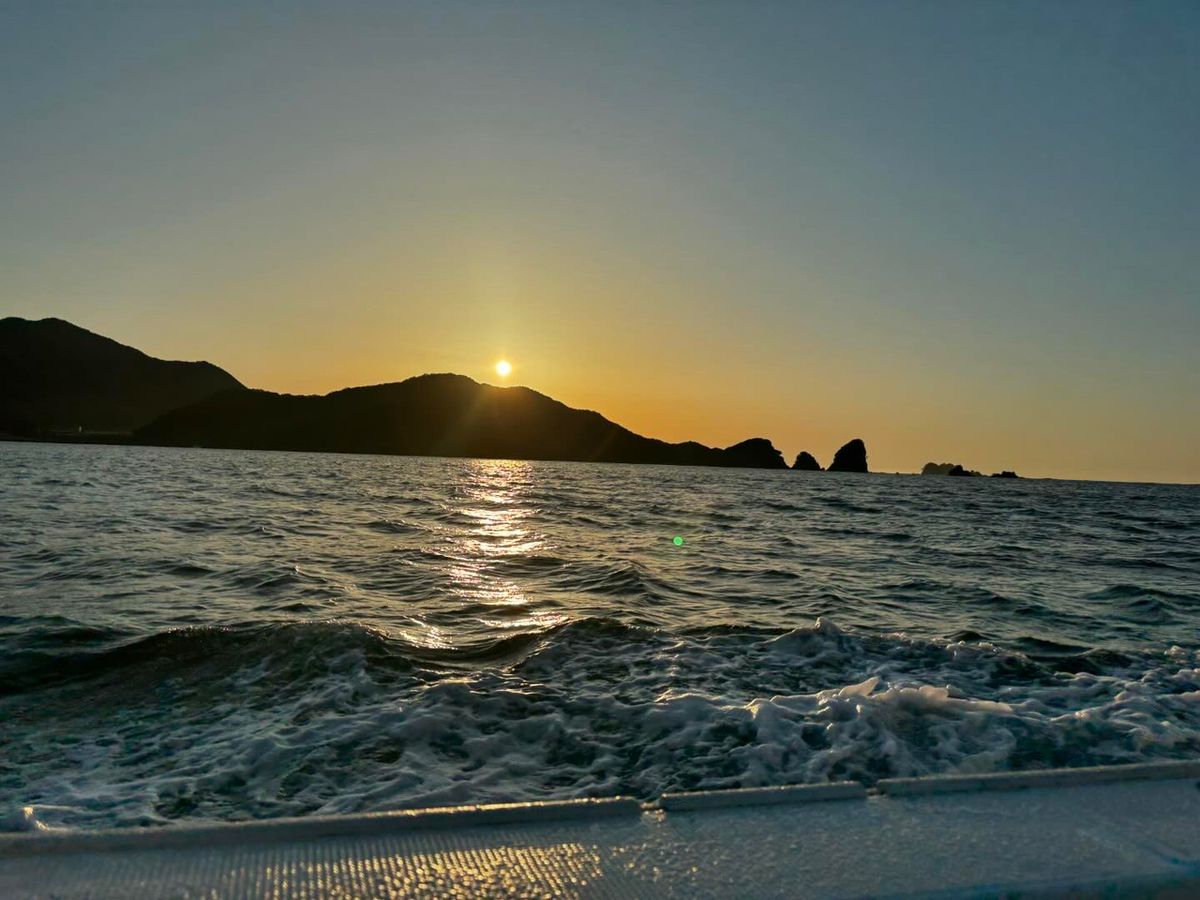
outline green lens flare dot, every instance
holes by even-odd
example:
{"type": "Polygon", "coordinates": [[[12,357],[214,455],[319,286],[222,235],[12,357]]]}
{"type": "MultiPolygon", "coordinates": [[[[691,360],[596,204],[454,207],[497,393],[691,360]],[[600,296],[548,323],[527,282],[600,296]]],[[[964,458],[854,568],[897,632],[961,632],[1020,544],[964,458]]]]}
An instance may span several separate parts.
{"type": "Polygon", "coordinates": [[[685,542],[683,537],[679,536],[675,536],[673,539],[674,546],[682,546],[685,542]]]}

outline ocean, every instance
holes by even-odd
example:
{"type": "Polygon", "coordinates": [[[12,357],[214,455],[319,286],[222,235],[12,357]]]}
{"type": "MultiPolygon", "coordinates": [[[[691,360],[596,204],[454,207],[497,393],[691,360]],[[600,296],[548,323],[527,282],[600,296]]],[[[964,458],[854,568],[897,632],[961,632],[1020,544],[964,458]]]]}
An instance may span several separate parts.
{"type": "Polygon", "coordinates": [[[884,777],[1104,764],[1200,756],[1200,487],[643,466],[0,443],[0,829],[112,827],[350,812],[475,802],[631,795],[647,799],[668,791],[857,780],[869,785],[884,777]]]}

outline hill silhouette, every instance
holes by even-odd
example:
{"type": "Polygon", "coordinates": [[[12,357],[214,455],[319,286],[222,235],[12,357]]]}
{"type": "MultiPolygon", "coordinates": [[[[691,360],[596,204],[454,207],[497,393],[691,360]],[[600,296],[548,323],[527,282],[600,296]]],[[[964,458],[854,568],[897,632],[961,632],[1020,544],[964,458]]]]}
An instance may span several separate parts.
{"type": "Polygon", "coordinates": [[[395,383],[345,389],[321,396],[284,395],[258,390],[230,390],[163,415],[135,433],[137,442],[162,445],[543,460],[562,460],[772,468],[788,468],[780,452],[765,438],[753,438],[721,450],[692,442],[674,444],[640,436],[592,411],[575,409],[528,388],[487,386],[459,374],[430,374],[395,383]]]}
{"type": "Polygon", "coordinates": [[[28,320],[11,316],[0,321],[0,433],[27,436],[40,436],[68,432],[130,433],[167,411],[221,392],[243,388],[233,376],[208,362],[163,361],[59,319],[28,320]]]}

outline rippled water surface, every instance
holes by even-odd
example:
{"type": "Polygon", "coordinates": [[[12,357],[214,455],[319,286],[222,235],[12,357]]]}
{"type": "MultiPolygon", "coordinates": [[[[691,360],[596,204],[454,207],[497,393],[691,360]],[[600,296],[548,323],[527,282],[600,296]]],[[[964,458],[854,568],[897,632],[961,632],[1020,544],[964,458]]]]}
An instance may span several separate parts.
{"type": "Polygon", "coordinates": [[[0,828],[111,826],[341,812],[494,800],[660,794],[664,791],[1102,763],[1200,756],[1200,488],[1195,487],[105,447],[0,443],[0,828]]]}

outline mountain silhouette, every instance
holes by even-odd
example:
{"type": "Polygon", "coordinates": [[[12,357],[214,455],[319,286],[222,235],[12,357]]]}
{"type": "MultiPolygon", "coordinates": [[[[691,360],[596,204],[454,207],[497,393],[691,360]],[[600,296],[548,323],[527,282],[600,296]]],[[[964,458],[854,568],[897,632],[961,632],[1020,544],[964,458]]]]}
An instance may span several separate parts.
{"type": "Polygon", "coordinates": [[[163,361],[59,319],[50,318],[34,321],[10,316],[0,320],[0,433],[25,436],[42,436],[72,432],[130,433],[168,411],[223,391],[243,388],[232,375],[207,362],[163,361]]]}
{"type": "Polygon", "coordinates": [[[12,317],[0,321],[0,435],[61,438],[70,436],[163,445],[256,449],[328,451],[465,457],[653,463],[787,469],[781,453],[766,438],[752,438],[721,450],[693,442],[674,444],[637,435],[592,411],[574,409],[528,388],[487,386],[459,374],[424,375],[396,383],[345,389],[322,396],[295,396],[245,388],[232,375],[209,363],[163,361],[64,321],[51,318],[35,321],[12,317]]]}
{"type": "Polygon", "coordinates": [[[564,460],[771,468],[788,468],[780,452],[765,438],[753,438],[721,450],[692,442],[673,444],[637,435],[592,411],[575,409],[526,387],[493,387],[456,374],[429,374],[394,383],[345,389],[321,396],[284,395],[258,390],[230,390],[167,413],[136,432],[135,441],[158,445],[544,460],[564,460]]]}

